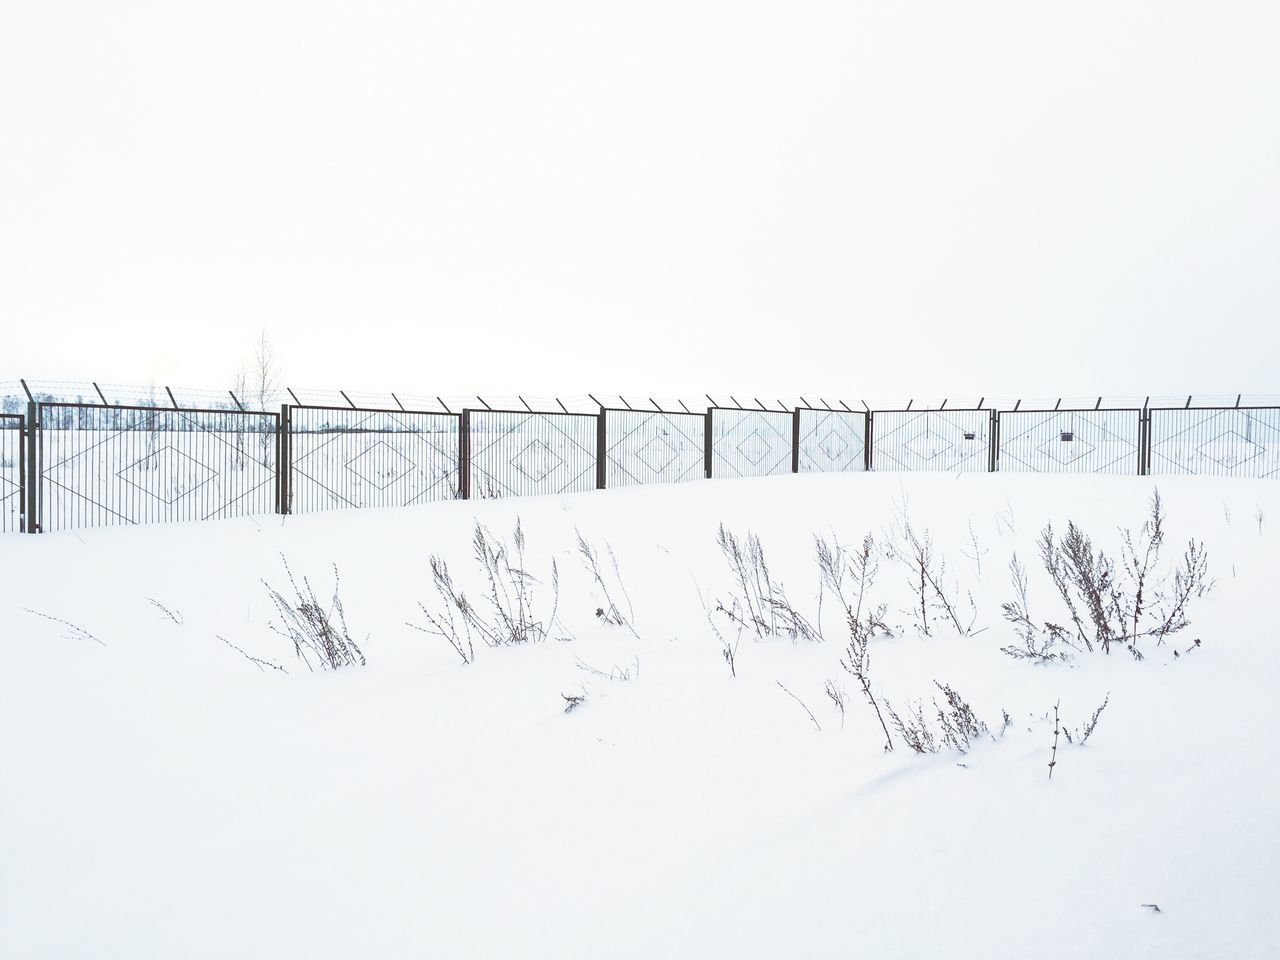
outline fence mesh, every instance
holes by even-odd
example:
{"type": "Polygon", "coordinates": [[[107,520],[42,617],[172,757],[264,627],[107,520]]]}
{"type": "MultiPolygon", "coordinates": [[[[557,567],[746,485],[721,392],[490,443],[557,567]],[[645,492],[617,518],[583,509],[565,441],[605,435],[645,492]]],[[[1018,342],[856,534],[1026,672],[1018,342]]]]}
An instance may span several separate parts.
{"type": "Polygon", "coordinates": [[[877,470],[898,470],[963,472],[988,470],[990,465],[990,410],[917,411],[875,411],[872,416],[872,467],[877,470]]]}
{"type": "Polygon", "coordinates": [[[1136,474],[1140,468],[1142,410],[1005,411],[1000,413],[998,424],[998,470],[1005,472],[1136,474]]]}
{"type": "Polygon", "coordinates": [[[620,487],[640,484],[674,482],[703,478],[705,474],[705,416],[700,414],[654,412],[625,410],[605,410],[606,487],[620,487]]]}
{"type": "Polygon", "coordinates": [[[39,408],[39,436],[37,474],[39,478],[38,526],[48,531],[120,524],[194,520],[273,512],[277,507],[277,415],[256,412],[144,409],[139,408],[41,404],[39,408]]]}
{"type": "Polygon", "coordinates": [[[25,420],[22,416],[0,413],[0,532],[18,532],[21,528],[23,507],[25,452],[23,445],[25,420]]]}
{"type": "Polygon", "coordinates": [[[1155,409],[1150,411],[1150,435],[1149,472],[1153,474],[1190,474],[1253,477],[1280,477],[1280,408],[1207,410],[1189,409],[1155,409]]]}
{"type": "Polygon", "coordinates": [[[709,410],[711,445],[711,477],[756,477],[789,473],[792,467],[792,414],[788,412],[715,407],[709,410]]]}
{"type": "Polygon", "coordinates": [[[336,508],[402,506],[458,497],[460,416],[446,414],[308,407],[291,407],[288,414],[290,510],[297,513],[336,508]]]}
{"type": "Polygon", "coordinates": [[[597,419],[595,415],[471,410],[466,413],[468,460],[467,494],[473,498],[484,498],[577,492],[596,488],[597,438],[597,419]]]}
{"type": "Polygon", "coordinates": [[[803,408],[798,410],[798,453],[796,465],[798,472],[844,472],[865,470],[865,437],[867,414],[803,408]]]}

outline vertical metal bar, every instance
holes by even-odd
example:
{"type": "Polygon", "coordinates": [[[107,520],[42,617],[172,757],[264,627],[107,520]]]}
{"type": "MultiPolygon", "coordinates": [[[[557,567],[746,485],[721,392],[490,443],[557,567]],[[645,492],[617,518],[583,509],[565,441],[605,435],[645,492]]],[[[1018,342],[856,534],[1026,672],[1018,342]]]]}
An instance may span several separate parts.
{"type": "Polygon", "coordinates": [[[28,404],[26,438],[27,447],[25,465],[25,533],[38,533],[41,529],[39,509],[39,430],[39,404],[30,400],[28,404]]]}
{"type": "Polygon", "coordinates": [[[800,440],[801,438],[801,415],[800,408],[795,408],[792,412],[792,445],[791,468],[792,473],[799,473],[800,440]]]}
{"type": "Polygon", "coordinates": [[[999,412],[994,409],[990,411],[989,444],[990,448],[989,453],[989,472],[995,472],[998,468],[999,433],[999,412]]]}
{"type": "Polygon", "coordinates": [[[471,412],[470,408],[464,408],[460,414],[459,455],[459,497],[468,500],[471,496],[471,412]]]}
{"type": "Polygon", "coordinates": [[[705,415],[704,430],[704,462],[706,478],[710,479],[713,475],[713,417],[714,407],[708,409],[705,415]]]}
{"type": "Polygon", "coordinates": [[[597,440],[596,463],[596,488],[602,490],[606,488],[607,433],[606,410],[601,409],[597,416],[597,440]]]}
{"type": "Polygon", "coordinates": [[[868,409],[865,414],[864,447],[864,470],[870,472],[873,468],[873,456],[872,452],[874,419],[874,415],[872,411],[868,409]]]}
{"type": "Polygon", "coordinates": [[[279,439],[277,454],[276,470],[278,491],[277,496],[277,512],[285,516],[291,512],[291,482],[292,460],[291,442],[292,436],[292,412],[290,404],[282,404],[277,425],[277,435],[279,439]]]}

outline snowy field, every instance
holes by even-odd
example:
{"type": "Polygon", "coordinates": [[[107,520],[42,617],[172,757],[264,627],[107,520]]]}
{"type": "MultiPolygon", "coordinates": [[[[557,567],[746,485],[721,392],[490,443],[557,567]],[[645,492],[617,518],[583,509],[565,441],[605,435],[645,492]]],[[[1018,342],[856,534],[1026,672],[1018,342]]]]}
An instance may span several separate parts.
{"type": "Polygon", "coordinates": [[[1040,528],[1075,521],[1119,564],[1122,526],[1138,534],[1156,481],[1145,477],[813,474],[537,498],[0,537],[0,824],[0,958],[778,957],[1275,957],[1280,954],[1280,755],[1273,711],[1280,665],[1272,598],[1280,559],[1280,484],[1240,479],[1160,478],[1168,533],[1158,566],[1166,574],[1192,539],[1204,542],[1214,590],[1189,606],[1186,630],[1111,649],[1038,664],[1000,653],[1020,640],[1000,605],[1016,599],[1007,568],[1014,551],[1026,565],[1032,621],[1071,622],[1036,553],[1040,528]],[[971,704],[977,726],[967,749],[915,754],[895,728],[889,753],[875,707],[847,669],[850,633],[830,588],[820,593],[814,534],[854,550],[872,533],[880,568],[863,610],[887,605],[864,672],[875,704],[910,720],[915,702],[936,733],[942,683],[971,704]],[[477,638],[467,665],[444,638],[412,629],[443,610],[428,560],[436,553],[479,606],[485,587],[471,557],[475,521],[509,543],[519,517],[535,609],[534,643],[494,647],[477,638]],[[368,666],[313,672],[296,657],[262,580],[292,597],[281,554],[327,604],[337,563],[346,620],[368,666]],[[719,525],[741,538],[758,533],[770,573],[814,636],[757,635],[714,609],[740,593],[716,539],[719,525]],[[933,569],[956,619],[931,595],[921,622],[913,568],[898,558],[904,512],[919,537],[932,536],[933,569]],[[586,570],[574,530],[597,548],[608,598],[586,570]],[[1082,729],[1106,701],[1086,745],[1082,729]]]}

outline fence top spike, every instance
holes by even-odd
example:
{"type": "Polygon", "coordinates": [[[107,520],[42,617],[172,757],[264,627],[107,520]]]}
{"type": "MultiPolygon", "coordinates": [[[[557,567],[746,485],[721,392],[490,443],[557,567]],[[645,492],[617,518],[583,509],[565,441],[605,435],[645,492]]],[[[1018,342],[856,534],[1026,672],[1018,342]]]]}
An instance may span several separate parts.
{"type": "Polygon", "coordinates": [[[868,413],[870,413],[870,409],[868,405],[866,404],[865,400],[860,400],[860,401],[864,407],[864,410],[868,413]]]}
{"type": "Polygon", "coordinates": [[[600,409],[604,409],[604,405],[592,394],[588,393],[587,395],[600,409]]]}
{"type": "Polygon", "coordinates": [[[1235,408],[1239,408],[1242,397],[1242,394],[1238,394],[1235,403],[1235,408]]]}
{"type": "MultiPolygon", "coordinates": [[[[107,401],[103,392],[97,382],[93,382],[93,386],[99,397],[104,405],[109,405],[107,401]]],[[[235,399],[233,394],[233,399],[235,399]]]]}
{"type": "Polygon", "coordinates": [[[843,400],[839,400],[840,405],[848,412],[853,412],[843,400]]]}
{"type": "Polygon", "coordinates": [[[302,405],[294,392],[290,387],[286,387],[286,391],[289,395],[294,401],[295,405],[302,405]]]}
{"type": "MultiPolygon", "coordinates": [[[[807,400],[802,396],[800,396],[800,400],[805,407],[809,407],[811,406],[807,400]]],[[[818,399],[821,401],[821,398],[818,399]]]]}
{"type": "Polygon", "coordinates": [[[1095,406],[1095,410],[1096,410],[1100,409],[1102,397],[1098,397],[1095,406]]]}
{"type": "Polygon", "coordinates": [[[348,396],[343,390],[339,389],[338,393],[339,392],[344,399],[352,409],[356,409],[356,406],[351,400],[348,396]]]}
{"type": "Polygon", "coordinates": [[[654,406],[656,411],[661,412],[665,412],[662,408],[652,397],[647,399],[649,399],[650,403],[654,406]]]}
{"type": "Polygon", "coordinates": [[[630,405],[625,399],[625,398],[619,395],[619,399],[629,411],[633,409],[630,405]]]}
{"type": "Polygon", "coordinates": [[[491,411],[492,407],[485,401],[483,397],[476,395],[476,397],[480,402],[486,409],[491,411]]]}
{"type": "Polygon", "coordinates": [[[945,410],[947,402],[947,398],[944,398],[941,405],[939,409],[941,410],[945,410]]]}
{"type": "Polygon", "coordinates": [[[759,398],[754,398],[758,406],[763,410],[767,409],[763,403],[761,402],[759,398]]]}
{"type": "Polygon", "coordinates": [[[171,389],[166,384],[165,388],[174,410],[179,409],[179,406],[177,402],[171,389]]]}
{"type": "Polygon", "coordinates": [[[441,397],[437,396],[437,400],[445,410],[448,414],[452,415],[452,410],[448,405],[441,397]]]}
{"type": "Polygon", "coordinates": [[[985,396],[979,398],[978,405],[978,409],[982,409],[985,401],[985,396]]]}
{"type": "Polygon", "coordinates": [[[1019,409],[1021,401],[1020,397],[1015,403],[1015,405],[1013,409],[1015,412],[1019,409]]]}
{"type": "Polygon", "coordinates": [[[704,394],[707,398],[709,402],[713,407],[717,405],[716,401],[708,394],[704,394]]]}
{"type": "Polygon", "coordinates": [[[402,412],[405,410],[403,405],[399,400],[394,392],[389,392],[389,394],[402,412]]]}
{"type": "Polygon", "coordinates": [[[913,397],[912,399],[909,399],[908,404],[906,409],[909,411],[911,410],[914,401],[913,397]]]}
{"type": "Polygon", "coordinates": [[[1061,398],[1058,398],[1055,404],[1054,410],[1056,411],[1060,408],[1061,398]]]}
{"type": "MultiPolygon", "coordinates": [[[[233,391],[228,390],[229,393],[233,401],[236,405],[238,409],[242,412],[245,410],[243,405],[236,396],[233,391]]],[[[105,397],[104,402],[105,404],[105,397]]]]}
{"type": "Polygon", "coordinates": [[[682,399],[678,401],[686,413],[692,413],[682,399]]]}
{"type": "Polygon", "coordinates": [[[735,399],[737,398],[730,394],[730,399],[735,407],[741,408],[741,404],[735,399]]]}
{"type": "Polygon", "coordinates": [[[22,386],[28,398],[28,401],[33,403],[35,402],[34,397],[31,392],[25,380],[20,378],[19,382],[22,386]]]}
{"type": "Polygon", "coordinates": [[[518,395],[517,399],[522,403],[528,412],[534,412],[532,409],[524,399],[523,397],[518,395]]]}
{"type": "Polygon", "coordinates": [[[555,399],[557,404],[558,404],[563,412],[567,414],[569,412],[568,410],[560,399],[560,398],[556,397],[555,399]]]}
{"type": "Polygon", "coordinates": [[[1192,401],[1192,396],[1189,395],[1186,402],[1185,409],[1189,409],[1190,406],[1192,401]]]}

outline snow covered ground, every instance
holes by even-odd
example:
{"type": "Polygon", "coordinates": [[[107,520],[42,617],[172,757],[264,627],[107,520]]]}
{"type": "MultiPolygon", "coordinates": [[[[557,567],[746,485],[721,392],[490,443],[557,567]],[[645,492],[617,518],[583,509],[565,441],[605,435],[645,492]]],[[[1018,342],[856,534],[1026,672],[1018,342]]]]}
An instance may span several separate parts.
{"type": "Polygon", "coordinates": [[[1273,712],[1280,662],[1273,594],[1280,561],[1280,484],[1200,477],[1159,480],[1168,512],[1167,564],[1190,538],[1204,539],[1217,589],[1191,609],[1192,625],[1136,661],[1124,650],[1038,666],[998,652],[1016,639],[999,606],[1013,597],[1006,566],[1015,549],[1031,569],[1030,600],[1037,620],[1065,616],[1034,554],[1040,527],[1075,519],[1110,553],[1145,518],[1151,478],[849,474],[715,481],[542,498],[0,538],[0,955],[7,958],[400,957],[1274,957],[1280,954],[1280,749],[1273,712]],[[840,662],[848,639],[829,593],[823,603],[825,641],[741,638],[732,675],[704,609],[732,592],[716,529],[759,533],[770,568],[797,607],[818,620],[814,533],[855,546],[868,531],[880,539],[904,502],[918,530],[930,530],[971,633],[913,627],[907,570],[886,558],[873,591],[895,635],[871,640],[871,686],[882,702],[941,699],[934,680],[958,690],[992,731],[966,753],[886,752],[876,715],[840,662]],[[471,594],[481,589],[469,561],[474,520],[507,537],[519,516],[539,604],[550,598],[550,560],[558,562],[560,626],[545,643],[478,649],[467,666],[443,640],[409,628],[438,607],[427,559],[439,553],[471,594]],[[367,667],[310,673],[268,625],[276,616],[261,580],[287,588],[280,553],[324,595],[337,563],[347,619],[368,660],[367,667]],[[616,553],[638,636],[594,616],[604,603],[577,557],[575,531],[616,553]],[[1088,745],[1059,744],[1054,776],[1048,779],[1054,703],[1075,730],[1110,696],[1088,745]],[[844,717],[823,690],[829,680],[845,691],[844,717]],[[289,670],[260,669],[228,644],[289,670]],[[567,714],[565,695],[587,698],[567,714]]]}

